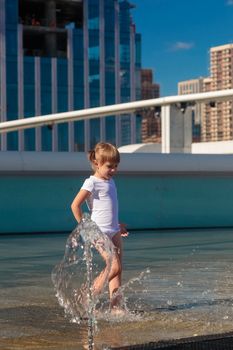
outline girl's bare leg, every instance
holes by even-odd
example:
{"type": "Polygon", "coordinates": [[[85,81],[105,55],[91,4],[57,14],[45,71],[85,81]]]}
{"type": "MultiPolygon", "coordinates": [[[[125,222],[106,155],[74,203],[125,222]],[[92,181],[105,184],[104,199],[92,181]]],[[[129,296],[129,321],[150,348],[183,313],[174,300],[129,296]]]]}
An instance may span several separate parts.
{"type": "Polygon", "coordinates": [[[106,264],[105,268],[101,272],[95,279],[93,283],[93,291],[94,295],[97,295],[101,293],[104,287],[106,280],[109,280],[109,277],[111,266],[109,263],[109,256],[107,252],[101,247],[96,246],[96,248],[105,262],[106,264]]]}
{"type": "MultiPolygon", "coordinates": [[[[108,283],[110,281],[118,275],[121,271],[121,265],[117,251],[118,250],[115,246],[114,251],[114,255],[110,257],[108,252],[104,250],[103,246],[101,245],[96,244],[95,247],[105,262],[106,266],[103,270],[95,279],[93,283],[93,291],[95,295],[100,294],[102,291],[107,278],[108,283]]],[[[110,298],[112,294],[110,290],[110,298]]]]}
{"type": "Polygon", "coordinates": [[[112,242],[115,247],[115,253],[112,259],[109,259],[109,254],[101,247],[96,244],[96,248],[105,262],[106,266],[104,270],[97,276],[93,283],[93,291],[94,295],[100,294],[103,290],[106,279],[108,279],[109,285],[109,292],[111,303],[111,308],[116,308],[120,303],[121,298],[119,294],[114,297],[114,295],[117,291],[121,285],[121,281],[122,251],[122,238],[120,232],[112,238],[112,242]],[[110,262],[111,260],[111,264],[109,266],[110,262]]]}
{"type": "Polygon", "coordinates": [[[116,295],[114,298],[114,295],[118,290],[121,285],[122,262],[122,239],[121,234],[119,231],[112,239],[112,241],[115,247],[116,251],[115,257],[114,258],[112,262],[112,269],[114,273],[112,273],[112,278],[109,278],[109,291],[111,303],[111,308],[117,308],[118,305],[119,307],[121,297],[119,296],[121,295],[116,295]]]}

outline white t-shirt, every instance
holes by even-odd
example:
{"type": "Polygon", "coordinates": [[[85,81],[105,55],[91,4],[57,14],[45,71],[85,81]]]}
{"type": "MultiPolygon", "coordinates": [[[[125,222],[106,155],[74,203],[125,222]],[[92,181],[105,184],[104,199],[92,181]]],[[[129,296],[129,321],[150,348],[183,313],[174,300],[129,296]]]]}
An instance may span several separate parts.
{"type": "Polygon", "coordinates": [[[94,176],[90,176],[89,178],[85,180],[81,189],[85,189],[91,193],[90,197],[88,197],[87,202],[88,207],[91,213],[91,218],[99,227],[103,233],[107,234],[111,234],[115,233],[119,231],[118,212],[118,205],[117,192],[114,180],[113,179],[105,180],[98,178],[94,176]]]}

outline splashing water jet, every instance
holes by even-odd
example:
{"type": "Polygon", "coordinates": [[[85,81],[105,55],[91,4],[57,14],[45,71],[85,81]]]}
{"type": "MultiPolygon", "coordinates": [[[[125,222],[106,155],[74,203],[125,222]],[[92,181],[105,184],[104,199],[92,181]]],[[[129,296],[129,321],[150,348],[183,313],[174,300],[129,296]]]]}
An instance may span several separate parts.
{"type": "Polygon", "coordinates": [[[94,334],[97,328],[97,324],[95,316],[96,307],[99,301],[100,296],[107,284],[114,253],[114,247],[111,241],[106,235],[102,233],[98,227],[90,218],[89,214],[84,214],[82,221],[69,236],[66,243],[64,256],[60,263],[55,266],[52,272],[52,281],[54,285],[59,304],[64,308],[65,314],[71,321],[79,324],[84,321],[87,321],[88,335],[88,349],[92,350],[94,346],[94,334]],[[105,253],[105,267],[101,268],[103,261],[98,262],[99,255],[104,251],[105,253]],[[101,282],[100,287],[97,289],[93,287],[97,284],[97,280],[101,282]]]}
{"type": "Polygon", "coordinates": [[[82,221],[72,232],[69,236],[66,242],[64,255],[60,263],[55,266],[52,272],[52,279],[59,304],[64,308],[65,314],[71,321],[79,324],[84,323],[87,325],[88,339],[88,350],[94,350],[94,336],[98,329],[97,324],[97,311],[99,320],[103,319],[109,322],[133,321],[141,319],[140,309],[143,305],[141,303],[142,299],[137,295],[137,287],[135,290],[135,285],[140,285],[147,277],[150,273],[149,269],[140,273],[139,276],[131,278],[123,285],[118,290],[113,297],[119,297],[120,303],[120,307],[124,314],[112,315],[109,300],[105,291],[109,281],[109,277],[112,266],[112,261],[115,254],[115,248],[112,242],[107,235],[103,234],[98,227],[90,218],[90,214],[84,214],[82,221]],[[135,295],[133,303],[126,296],[127,292],[131,292],[135,295]],[[131,303],[134,309],[132,313],[127,305],[131,303]],[[137,308],[135,314],[135,305],[137,308]]]}

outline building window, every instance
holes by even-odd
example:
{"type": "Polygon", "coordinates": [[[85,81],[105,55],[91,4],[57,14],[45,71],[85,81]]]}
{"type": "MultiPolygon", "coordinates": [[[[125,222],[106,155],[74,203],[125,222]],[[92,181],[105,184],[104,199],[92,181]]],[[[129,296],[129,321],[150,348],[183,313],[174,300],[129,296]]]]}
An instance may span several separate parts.
{"type": "Polygon", "coordinates": [[[67,57],[67,28],[81,28],[83,25],[83,4],[80,2],[70,1],[68,2],[64,0],[56,1],[57,0],[47,2],[42,0],[35,1],[31,0],[19,0],[19,21],[23,26],[23,42],[24,54],[27,56],[67,57]]]}

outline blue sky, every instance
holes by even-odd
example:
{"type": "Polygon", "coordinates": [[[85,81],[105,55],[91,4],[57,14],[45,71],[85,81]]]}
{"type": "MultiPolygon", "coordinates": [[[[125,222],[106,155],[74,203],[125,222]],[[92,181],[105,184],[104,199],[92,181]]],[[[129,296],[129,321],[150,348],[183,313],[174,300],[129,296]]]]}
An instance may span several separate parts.
{"type": "Polygon", "coordinates": [[[152,68],[154,72],[154,80],[161,85],[161,96],[172,95],[177,95],[177,85],[178,81],[186,80],[196,78],[202,76],[209,76],[209,49],[214,46],[233,43],[233,0],[130,0],[137,7],[132,12],[136,27],[137,32],[142,33],[142,66],[146,68],[152,68]]]}

